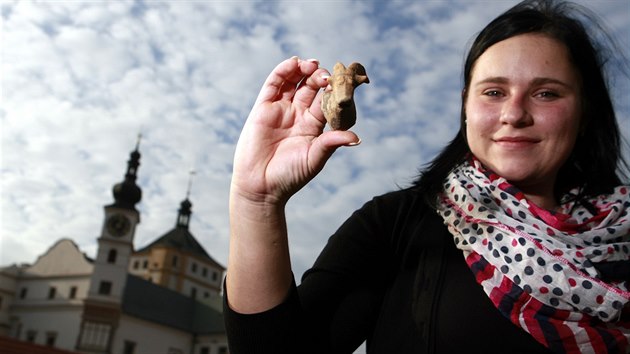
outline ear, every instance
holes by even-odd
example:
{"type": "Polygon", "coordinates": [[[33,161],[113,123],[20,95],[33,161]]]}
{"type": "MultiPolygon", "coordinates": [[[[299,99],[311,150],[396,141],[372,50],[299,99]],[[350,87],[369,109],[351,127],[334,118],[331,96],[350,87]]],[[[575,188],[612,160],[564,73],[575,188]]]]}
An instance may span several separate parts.
{"type": "Polygon", "coordinates": [[[359,63],[355,62],[353,62],[348,66],[348,70],[354,73],[354,80],[356,84],[355,86],[357,86],[363,83],[367,83],[366,84],[370,82],[365,69],[363,65],[359,63]]]}
{"type": "Polygon", "coordinates": [[[333,70],[333,75],[337,74],[338,73],[343,73],[346,69],[346,67],[340,62],[338,62],[334,65],[333,70]]]}
{"type": "Polygon", "coordinates": [[[467,93],[468,93],[466,88],[463,88],[461,94],[461,103],[462,111],[465,112],[465,108],[467,99],[467,93]]]}

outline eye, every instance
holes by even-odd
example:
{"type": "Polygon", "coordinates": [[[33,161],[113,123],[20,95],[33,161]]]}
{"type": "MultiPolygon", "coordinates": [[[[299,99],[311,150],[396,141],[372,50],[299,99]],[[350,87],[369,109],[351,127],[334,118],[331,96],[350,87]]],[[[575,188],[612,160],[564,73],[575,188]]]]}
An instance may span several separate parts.
{"type": "Polygon", "coordinates": [[[490,89],[492,90],[487,90],[482,93],[484,96],[495,97],[502,97],[503,95],[504,94],[500,91],[498,90],[494,90],[490,89]]]}
{"type": "Polygon", "coordinates": [[[561,96],[557,93],[553,91],[547,91],[549,90],[545,91],[537,92],[535,96],[545,100],[552,100],[560,97],[561,96]]]}

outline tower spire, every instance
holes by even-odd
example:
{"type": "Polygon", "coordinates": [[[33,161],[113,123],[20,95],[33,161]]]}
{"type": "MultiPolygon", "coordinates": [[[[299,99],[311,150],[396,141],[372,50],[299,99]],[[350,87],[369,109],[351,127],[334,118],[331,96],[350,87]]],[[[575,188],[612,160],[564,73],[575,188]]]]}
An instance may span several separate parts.
{"type": "Polygon", "coordinates": [[[197,173],[191,169],[189,173],[189,176],[187,189],[186,196],[185,200],[181,202],[176,224],[176,227],[180,227],[183,228],[188,229],[189,224],[190,220],[190,216],[192,213],[191,208],[192,204],[189,199],[191,191],[192,185],[193,176],[197,173]]]}
{"type": "Polygon", "coordinates": [[[113,195],[116,202],[112,205],[123,208],[135,210],[135,205],[141,200],[142,192],[140,188],[136,183],[138,168],[140,164],[140,159],[141,155],[139,151],[139,147],[141,136],[139,133],[135,149],[130,153],[130,157],[127,163],[127,169],[125,175],[124,180],[113,187],[113,195]]]}
{"type": "Polygon", "coordinates": [[[140,143],[142,138],[142,132],[139,132],[137,136],[136,150],[140,149],[139,148],[140,143]]]}

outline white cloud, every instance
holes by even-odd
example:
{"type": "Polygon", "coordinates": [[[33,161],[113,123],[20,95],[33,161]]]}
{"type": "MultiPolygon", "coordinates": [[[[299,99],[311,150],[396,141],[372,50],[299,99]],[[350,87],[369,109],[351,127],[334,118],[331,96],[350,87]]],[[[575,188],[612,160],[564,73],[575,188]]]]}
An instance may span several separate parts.
{"type": "MultiPolygon", "coordinates": [[[[173,227],[180,201],[185,197],[189,169],[197,170],[192,190],[193,216],[191,230],[214,258],[226,265],[228,241],[227,199],[234,146],[244,120],[267,74],[280,60],[295,55],[318,58],[329,69],[336,61],[365,63],[372,83],[357,88],[359,120],[354,130],[363,138],[362,146],[340,149],[321,174],[290,202],[288,214],[295,273],[299,275],[309,266],[327,239],[351,212],[375,195],[410,184],[419,168],[455,134],[459,118],[460,69],[467,42],[487,21],[514,2],[477,1],[473,2],[358,2],[249,2],[198,1],[182,2],[41,2],[2,3],[2,132],[0,265],[16,262],[32,262],[59,238],[70,237],[93,257],[103,218],[102,206],[112,203],[111,187],[123,178],[129,153],[135,146],[137,133],[142,132],[139,183],[143,190],[142,221],[136,234],[136,247],[142,247],[173,227]]],[[[598,10],[617,34],[629,32],[630,12],[624,1],[604,1],[598,10]]],[[[623,130],[630,136],[630,108],[623,93],[619,98],[623,130]]],[[[623,38],[624,52],[630,57],[628,40],[623,38]]],[[[627,76],[620,84],[628,88],[627,76]]]]}
{"type": "MultiPolygon", "coordinates": [[[[0,266],[15,262],[32,262],[61,237],[70,237],[89,255],[94,256],[103,220],[103,206],[112,203],[111,187],[123,179],[129,152],[135,147],[137,133],[142,132],[139,183],[143,190],[142,217],[135,239],[136,248],[144,246],[173,228],[180,201],[185,198],[190,168],[196,170],[191,197],[193,207],[191,230],[214,258],[226,265],[229,235],[227,208],[233,149],[241,127],[265,77],[278,61],[293,55],[318,58],[324,67],[331,68],[336,61],[364,63],[372,82],[357,89],[359,120],[354,129],[364,141],[359,147],[340,149],[317,178],[290,201],[287,211],[294,269],[298,277],[313,261],[330,234],[357,208],[374,195],[408,185],[423,165],[452,137],[458,126],[461,65],[467,44],[486,22],[515,2],[487,1],[400,1],[383,2],[337,1],[315,2],[194,1],[180,2],[92,1],[60,2],[2,2],[1,129],[1,179],[0,266]]],[[[630,57],[630,11],[625,0],[599,1],[596,10],[619,39],[626,57],[630,57]]],[[[630,80],[622,76],[616,80],[620,125],[626,137],[630,137],[630,102],[627,97],[630,80]]]]}

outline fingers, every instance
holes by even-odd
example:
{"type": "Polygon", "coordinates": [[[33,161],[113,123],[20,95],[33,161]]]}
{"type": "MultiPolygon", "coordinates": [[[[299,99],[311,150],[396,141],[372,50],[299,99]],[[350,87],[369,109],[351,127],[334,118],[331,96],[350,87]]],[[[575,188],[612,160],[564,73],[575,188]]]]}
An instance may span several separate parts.
{"type": "MultiPolygon", "coordinates": [[[[297,57],[293,57],[282,62],[276,66],[267,78],[263,86],[257,99],[257,103],[268,101],[274,101],[284,99],[292,99],[296,91],[298,83],[302,82],[305,77],[310,77],[318,68],[319,63],[316,59],[302,60],[297,57]]],[[[300,85],[314,91],[313,98],[319,87],[315,87],[312,85],[300,85]]]]}
{"type": "Polygon", "coordinates": [[[326,87],[328,83],[327,79],[330,75],[326,69],[320,68],[304,79],[295,93],[293,100],[299,107],[310,108],[312,113],[319,115],[321,98],[316,101],[317,94],[321,88],[326,87]]]}

